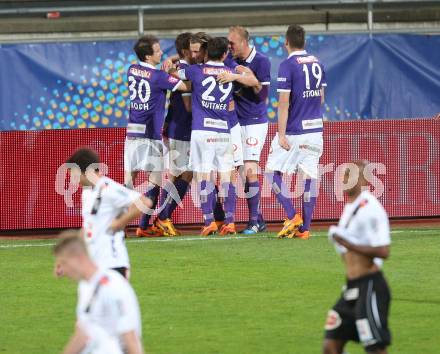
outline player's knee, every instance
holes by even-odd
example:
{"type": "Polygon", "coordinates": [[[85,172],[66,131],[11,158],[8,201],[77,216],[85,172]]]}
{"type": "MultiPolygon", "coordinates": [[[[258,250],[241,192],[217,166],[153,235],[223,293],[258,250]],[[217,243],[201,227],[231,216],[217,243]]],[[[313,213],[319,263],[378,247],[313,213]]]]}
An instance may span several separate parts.
{"type": "Polygon", "coordinates": [[[340,354],[342,353],[342,349],[341,345],[337,342],[333,340],[325,339],[322,346],[322,353],[325,354],[340,354]]]}

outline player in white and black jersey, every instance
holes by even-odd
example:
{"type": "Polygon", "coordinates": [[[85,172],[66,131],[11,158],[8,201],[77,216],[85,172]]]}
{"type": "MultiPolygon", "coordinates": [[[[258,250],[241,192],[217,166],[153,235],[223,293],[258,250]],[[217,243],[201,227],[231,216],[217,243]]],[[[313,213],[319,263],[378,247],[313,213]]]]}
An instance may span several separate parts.
{"type": "Polygon", "coordinates": [[[129,189],[109,178],[100,174],[99,170],[100,160],[96,152],[87,148],[81,148],[72,154],[67,163],[73,177],[77,176],[82,187],[82,230],[89,253],[93,260],[102,268],[116,270],[127,278],[130,266],[127,250],[124,242],[125,236],[124,227],[139,217],[142,212],[151,211],[152,202],[137,191],[129,189]]]}
{"type": "Polygon", "coordinates": [[[139,305],[134,291],[126,279],[116,272],[98,267],[88,254],[85,243],[76,231],[67,231],[61,234],[62,239],[58,242],[54,249],[56,260],[55,265],[57,274],[60,273],[80,283],[78,290],[77,319],[74,333],[63,351],[66,354],[144,354],[141,341],[141,317],[139,305]]]}
{"type": "Polygon", "coordinates": [[[351,186],[345,190],[347,201],[338,225],[329,228],[329,239],[334,243],[336,250],[341,256],[346,268],[347,282],[343,289],[341,297],[329,312],[325,326],[325,338],[323,348],[323,354],[339,354],[343,352],[345,344],[351,340],[361,343],[367,353],[386,354],[386,348],[391,342],[391,335],[388,326],[388,319],[389,307],[391,298],[389,288],[381,270],[383,260],[389,257],[390,251],[390,233],[388,216],[380,202],[366,189],[368,177],[368,164],[363,161],[355,161],[346,169],[344,177],[344,186],[351,186]]]}

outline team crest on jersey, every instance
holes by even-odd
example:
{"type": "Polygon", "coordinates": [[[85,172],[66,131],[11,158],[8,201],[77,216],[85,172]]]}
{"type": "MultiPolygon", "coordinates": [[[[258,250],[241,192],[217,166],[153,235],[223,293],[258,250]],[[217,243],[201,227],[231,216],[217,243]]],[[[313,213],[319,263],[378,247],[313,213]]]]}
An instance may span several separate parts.
{"type": "Polygon", "coordinates": [[[143,69],[140,69],[133,67],[131,68],[130,69],[130,73],[136,76],[140,76],[140,77],[149,79],[151,76],[151,72],[143,69]]]}
{"type": "Polygon", "coordinates": [[[296,57],[297,63],[300,64],[305,64],[309,63],[318,62],[318,59],[314,56],[310,55],[312,56],[300,57],[296,57]]]}
{"type": "Polygon", "coordinates": [[[339,313],[332,309],[333,310],[329,310],[326,321],[325,326],[325,330],[329,330],[327,331],[333,330],[337,328],[341,325],[342,321],[340,316],[339,313]]]}
{"type": "Polygon", "coordinates": [[[231,71],[226,68],[222,67],[218,68],[208,67],[204,67],[203,70],[203,74],[206,75],[211,75],[216,76],[220,74],[225,72],[230,73],[231,71]]]}

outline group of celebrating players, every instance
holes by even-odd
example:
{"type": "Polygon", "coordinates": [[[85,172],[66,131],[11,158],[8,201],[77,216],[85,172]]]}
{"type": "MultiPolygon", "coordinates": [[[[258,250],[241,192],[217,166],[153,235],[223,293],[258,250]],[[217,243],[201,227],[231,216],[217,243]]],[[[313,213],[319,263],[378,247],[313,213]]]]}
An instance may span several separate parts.
{"type": "MultiPolygon", "coordinates": [[[[235,183],[239,173],[244,178],[250,219],[244,233],[253,234],[264,230],[265,224],[259,211],[260,191],[258,176],[258,164],[267,133],[267,101],[270,79],[270,60],[249,45],[249,34],[242,26],[230,27],[228,37],[210,37],[204,33],[183,33],[176,37],[177,56],[164,61],[160,70],[162,52],[157,38],[150,36],[140,38],[134,48],[140,62],[127,69],[130,95],[130,111],[124,155],[125,187],[101,174],[99,156],[92,149],[78,149],[68,160],[72,175],[83,187],[81,237],[73,236],[62,239],[55,249],[57,275],[66,275],[80,282],[77,312],[78,321],[75,333],[64,353],[128,353],[142,353],[140,312],[136,297],[128,282],[130,267],[128,253],[124,242],[126,226],[140,216],[140,225],[136,232],[138,236],[174,236],[179,234],[171,221],[171,215],[187,191],[192,178],[196,178],[205,225],[200,233],[203,237],[218,232],[222,235],[236,234],[234,220],[236,197],[235,183]],[[147,192],[143,196],[132,187],[139,171],[149,172],[147,192]],[[169,182],[160,193],[165,156],[169,159],[169,182]],[[149,220],[157,205],[160,194],[161,211],[151,226],[149,220]],[[168,113],[165,118],[165,102],[168,89],[172,91],[168,113]]],[[[265,173],[277,198],[288,216],[278,237],[309,239],[310,224],[317,195],[316,185],[319,159],[322,153],[322,105],[326,83],[324,70],[318,59],[304,50],[305,33],[302,27],[293,25],[287,29],[285,43],[289,56],[280,64],[277,81],[279,95],[278,118],[278,132],[272,142],[265,173]],[[282,181],[282,173],[302,173],[304,186],[302,215],[297,213],[282,181]]],[[[348,281],[341,298],[328,314],[323,353],[342,353],[347,340],[361,341],[368,353],[385,353],[390,340],[387,319],[390,299],[388,287],[381,271],[382,260],[389,255],[389,226],[386,212],[374,196],[365,189],[367,183],[365,162],[357,161],[353,164],[356,173],[348,169],[344,177],[345,181],[356,180],[346,192],[348,201],[338,226],[329,228],[329,237],[345,261],[348,281]]]]}
{"type": "MultiPolygon", "coordinates": [[[[175,40],[177,54],[164,62],[161,70],[155,68],[161,63],[162,53],[158,39],[152,36],[143,36],[133,47],[140,61],[128,69],[130,96],[130,110],[124,157],[125,185],[131,187],[139,171],[149,172],[149,183],[145,196],[151,201],[153,210],[157,205],[161,194],[160,212],[150,227],[150,214],[143,213],[136,235],[141,236],[174,236],[179,235],[170,218],[179,201],[183,199],[193,178],[197,183],[204,223],[201,235],[206,236],[217,232],[221,235],[235,234],[236,179],[238,174],[245,182],[245,190],[249,214],[249,222],[243,234],[253,234],[264,230],[266,226],[260,211],[260,186],[258,175],[260,157],[268,130],[267,103],[270,81],[270,60],[249,44],[249,32],[241,26],[230,27],[228,37],[211,37],[204,33],[181,33],[175,40]],[[168,161],[169,182],[160,193],[165,156],[168,161]],[[171,90],[170,105],[165,118],[166,90],[171,90]]],[[[266,174],[279,201],[286,210],[287,218],[279,237],[294,237],[308,239],[311,219],[316,200],[315,182],[319,158],[322,152],[322,131],[323,125],[321,107],[325,83],[325,73],[318,59],[304,50],[305,34],[301,26],[290,26],[286,34],[286,47],[290,55],[280,66],[278,79],[279,103],[279,131],[272,144],[266,168],[266,174]],[[296,211],[286,194],[282,179],[282,173],[302,172],[305,177],[302,218],[296,211]]]]}

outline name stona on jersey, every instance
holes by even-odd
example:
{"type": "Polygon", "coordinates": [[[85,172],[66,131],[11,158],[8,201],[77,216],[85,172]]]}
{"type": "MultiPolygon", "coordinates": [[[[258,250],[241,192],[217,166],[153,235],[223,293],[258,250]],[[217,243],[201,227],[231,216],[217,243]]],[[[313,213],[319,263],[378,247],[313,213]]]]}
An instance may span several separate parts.
{"type": "Polygon", "coordinates": [[[315,56],[311,55],[312,56],[300,57],[296,57],[297,63],[300,64],[305,64],[310,63],[319,62],[317,58],[315,56]]]}
{"type": "Polygon", "coordinates": [[[303,98],[320,97],[321,95],[321,91],[320,89],[317,89],[313,90],[307,90],[303,91],[303,98]]]}
{"type": "Polygon", "coordinates": [[[135,68],[137,67],[134,67],[130,68],[130,74],[144,78],[150,79],[151,75],[151,72],[143,69],[135,68]]]}

